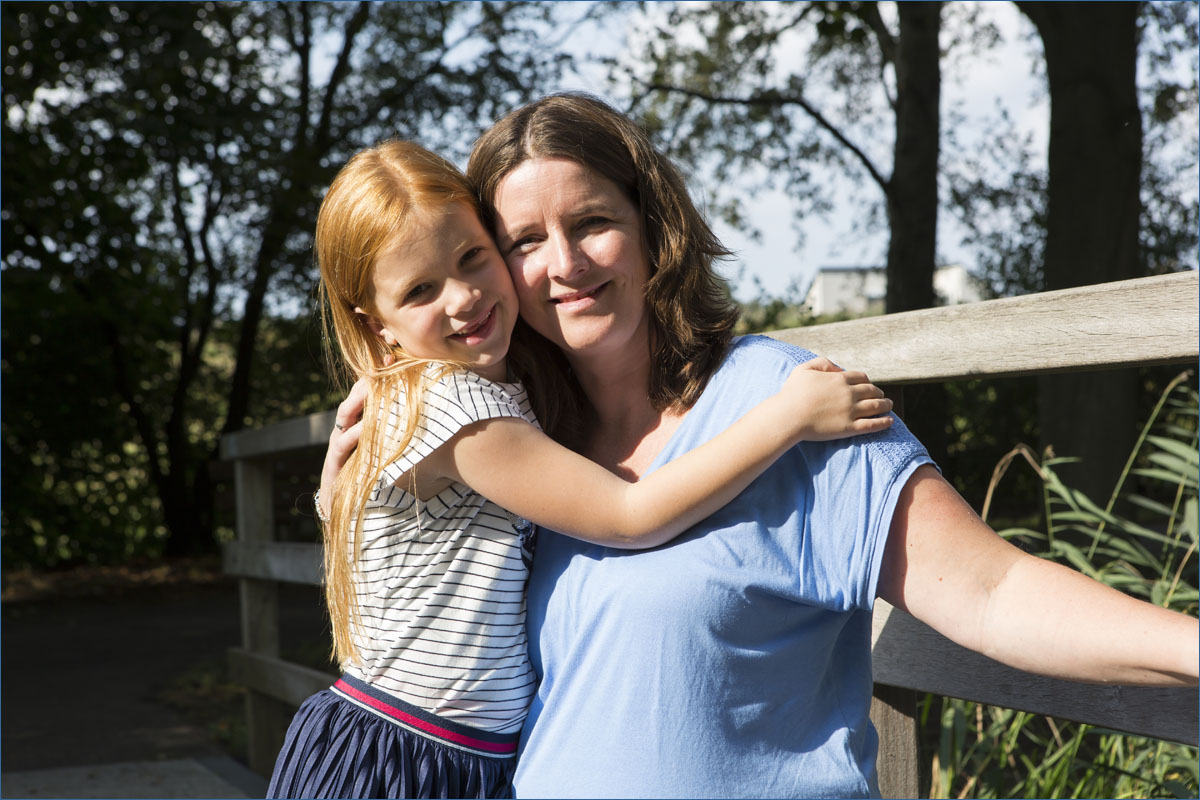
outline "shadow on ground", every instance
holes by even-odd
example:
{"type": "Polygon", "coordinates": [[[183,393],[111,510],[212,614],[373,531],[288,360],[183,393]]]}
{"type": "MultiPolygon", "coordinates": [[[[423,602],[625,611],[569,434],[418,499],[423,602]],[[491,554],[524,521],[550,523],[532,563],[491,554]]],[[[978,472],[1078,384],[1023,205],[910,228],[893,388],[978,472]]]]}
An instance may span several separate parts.
{"type": "MultiPolygon", "coordinates": [[[[237,582],[219,576],[216,563],[192,562],[130,571],[78,571],[72,576],[5,575],[0,674],[1,773],[0,790],[6,798],[19,786],[17,773],[105,766],[104,774],[120,775],[119,765],[166,763],[232,764],[243,758],[244,728],[241,693],[226,678],[224,653],[240,639],[237,582]]],[[[281,598],[283,647],[319,653],[325,642],[319,596],[314,587],[283,587],[281,598]]],[[[258,784],[244,788],[261,797],[258,784]]],[[[115,790],[110,796],[136,796],[115,790]]],[[[64,796],[39,791],[36,796],[64,796]]],[[[160,793],[148,796],[190,796],[160,793]]]]}

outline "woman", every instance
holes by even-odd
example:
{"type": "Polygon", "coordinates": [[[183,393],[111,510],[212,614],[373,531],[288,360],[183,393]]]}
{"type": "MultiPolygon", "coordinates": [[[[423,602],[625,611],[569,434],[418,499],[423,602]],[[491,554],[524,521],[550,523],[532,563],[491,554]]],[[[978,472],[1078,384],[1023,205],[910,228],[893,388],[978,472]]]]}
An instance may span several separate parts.
{"type": "MultiPolygon", "coordinates": [[[[1196,621],[1131,599],[1067,569],[1025,555],[995,535],[940,476],[918,443],[899,424],[886,433],[841,443],[798,445],[725,509],[663,548],[627,554],[542,533],[528,595],[531,656],[541,682],[523,732],[517,796],[842,796],[878,794],[873,766],[878,741],[867,719],[871,693],[870,612],[876,595],[909,612],[953,640],[1022,669],[1078,680],[1169,685],[1197,683],[1200,634],[1196,621]]],[[[478,141],[467,171],[478,188],[517,289],[525,336],[542,338],[546,351],[525,376],[545,429],[619,475],[639,478],[711,437],[778,384],[794,364],[812,355],[757,336],[730,342],[736,312],[725,299],[711,260],[724,252],[693,205],[676,170],[627,118],[587,96],[563,95],[539,100],[504,117],[478,141]]],[[[332,477],[354,438],[334,431],[323,478],[332,477]]],[[[354,422],[357,402],[353,394],[338,412],[338,425],[354,422]]]]}

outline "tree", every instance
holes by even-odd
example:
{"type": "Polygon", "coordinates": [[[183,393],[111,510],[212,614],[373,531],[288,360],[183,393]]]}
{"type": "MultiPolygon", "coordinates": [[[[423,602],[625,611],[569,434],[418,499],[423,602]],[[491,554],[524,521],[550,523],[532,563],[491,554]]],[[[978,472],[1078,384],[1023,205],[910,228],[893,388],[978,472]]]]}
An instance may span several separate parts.
{"type": "Polygon", "coordinates": [[[806,3],[770,4],[738,2],[699,8],[673,7],[653,42],[647,75],[632,73],[637,108],[674,154],[696,167],[714,166],[719,181],[750,168],[765,166],[770,182],[781,181],[799,201],[798,213],[824,210],[825,199],[812,179],[811,160],[836,162],[879,188],[889,228],[887,311],[894,312],[932,306],[938,199],[937,179],[940,83],[938,38],[941,18],[941,2],[898,4],[896,29],[885,21],[876,3],[806,3]],[[805,29],[817,31],[805,68],[781,67],[805,29]],[[880,136],[883,126],[872,95],[884,94],[892,117],[892,136],[880,136]],[[878,138],[891,138],[891,169],[882,166],[883,148],[868,146],[878,138]],[[832,96],[818,84],[822,67],[828,74],[832,96]],[[831,107],[838,96],[837,108],[825,107],[815,97],[823,94],[831,107]],[[695,31],[702,39],[678,35],[680,30],[695,31]]]}
{"type": "MultiPolygon", "coordinates": [[[[170,553],[211,547],[213,488],[207,464],[217,456],[218,435],[261,419],[254,394],[254,365],[263,362],[262,334],[271,317],[305,313],[313,277],[309,243],[319,196],[339,165],[357,148],[386,136],[410,137],[436,149],[460,151],[465,131],[476,130],[556,76],[566,58],[538,45],[550,11],[532,3],[137,3],[79,4],[3,4],[4,82],[3,264],[6,293],[28,290],[38,309],[13,296],[4,310],[59,322],[68,316],[86,359],[65,359],[59,378],[75,368],[91,370],[86,390],[116,412],[103,418],[105,455],[139,463],[154,487],[170,553]],[[115,442],[136,442],[135,457],[115,442]]],[[[5,405],[6,538],[30,529],[10,507],[9,476],[50,443],[26,425],[41,409],[5,405]]],[[[4,362],[6,399],[17,364],[6,351],[4,362]]],[[[86,415],[64,395],[60,414],[86,415]]],[[[45,324],[44,336],[57,336],[55,324],[45,324]]]]}
{"type": "MultiPolygon", "coordinates": [[[[632,82],[644,117],[676,156],[696,167],[712,167],[719,183],[764,166],[769,184],[782,183],[797,202],[796,215],[827,211],[827,198],[814,180],[812,162],[838,164],[853,178],[877,187],[879,204],[867,214],[869,220],[882,207],[888,230],[886,313],[933,307],[939,201],[938,193],[941,2],[897,3],[895,23],[888,23],[875,2],[773,4],[738,2],[699,7],[673,6],[651,46],[651,59],[644,75],[632,69],[632,82]],[[795,59],[796,49],[806,47],[807,60],[795,59]]],[[[945,402],[940,387],[917,387],[906,393],[906,419],[936,455],[942,453],[945,437],[945,402]]],[[[727,206],[738,223],[736,200],[727,206]]]]}
{"type": "MultiPolygon", "coordinates": [[[[1043,44],[1051,107],[1043,277],[1047,291],[1146,275],[1146,263],[1140,252],[1142,210],[1143,120],[1139,105],[1137,73],[1144,3],[1120,2],[1103,4],[1018,2],[1018,7],[1035,25],[1043,44]]],[[[1083,461],[1066,479],[1091,496],[1103,499],[1111,490],[1137,435],[1139,385],[1137,375],[1127,370],[1040,378],[1039,413],[1042,440],[1062,455],[1080,457],[1083,461]]]]}

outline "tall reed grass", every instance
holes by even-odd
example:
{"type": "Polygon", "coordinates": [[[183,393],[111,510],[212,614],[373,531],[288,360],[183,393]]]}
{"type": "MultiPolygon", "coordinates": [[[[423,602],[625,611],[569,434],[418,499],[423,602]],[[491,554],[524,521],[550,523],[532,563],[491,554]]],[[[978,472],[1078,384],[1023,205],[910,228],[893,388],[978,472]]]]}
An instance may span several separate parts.
{"type": "MultiPolygon", "coordinates": [[[[1198,396],[1189,372],[1177,376],[1166,388],[1143,430],[1110,497],[1103,505],[1064,484],[1056,468],[1075,459],[1059,458],[1048,452],[1040,460],[1028,446],[1020,445],[997,464],[982,512],[985,520],[995,488],[1012,462],[1023,458],[1043,481],[1043,530],[1017,526],[999,532],[1026,550],[1069,565],[1102,582],[1150,602],[1196,616],[1198,605],[1198,492],[1200,468],[1198,453],[1198,396]]],[[[959,700],[929,697],[922,704],[925,725],[935,724],[932,716],[940,715],[940,734],[931,772],[932,798],[1196,797],[1200,784],[1197,748],[1122,734],[1092,726],[959,700]]]]}

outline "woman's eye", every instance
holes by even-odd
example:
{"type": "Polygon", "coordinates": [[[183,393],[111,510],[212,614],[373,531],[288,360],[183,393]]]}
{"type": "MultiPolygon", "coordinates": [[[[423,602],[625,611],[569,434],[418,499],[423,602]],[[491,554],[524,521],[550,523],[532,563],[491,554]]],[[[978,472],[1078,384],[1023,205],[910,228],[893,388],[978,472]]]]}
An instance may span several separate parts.
{"type": "Polygon", "coordinates": [[[536,246],[537,240],[533,237],[525,237],[515,241],[510,249],[510,254],[521,254],[530,252],[536,246]]]}

